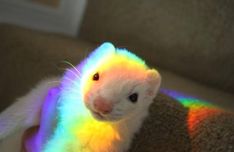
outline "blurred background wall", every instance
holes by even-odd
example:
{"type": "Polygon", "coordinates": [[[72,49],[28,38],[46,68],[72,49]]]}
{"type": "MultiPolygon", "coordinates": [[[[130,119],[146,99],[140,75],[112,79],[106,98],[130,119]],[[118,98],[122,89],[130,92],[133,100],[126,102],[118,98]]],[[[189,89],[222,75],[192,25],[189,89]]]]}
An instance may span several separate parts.
{"type": "Polygon", "coordinates": [[[87,0],[0,0],[0,23],[8,23],[23,26],[28,28],[40,30],[44,31],[60,33],[71,36],[77,36],[86,6],[87,0]]]}
{"type": "Polygon", "coordinates": [[[97,43],[107,40],[113,41],[119,46],[123,47],[128,46],[130,50],[136,50],[142,56],[154,65],[174,72],[202,83],[234,93],[234,5],[234,1],[230,0],[198,0],[194,1],[180,0],[175,1],[171,0],[110,0],[90,0],[85,14],[80,36],[86,40],[97,43]]]}
{"type": "Polygon", "coordinates": [[[56,8],[59,7],[60,3],[60,0],[25,0],[28,1],[35,2],[43,5],[52,7],[56,8]]]}
{"type": "MultiPolygon", "coordinates": [[[[12,101],[13,95],[4,93],[5,92],[18,91],[13,89],[15,84],[14,77],[9,70],[15,68],[25,68],[25,74],[20,73],[22,80],[21,84],[24,85],[24,78],[28,70],[34,65],[40,67],[48,63],[48,58],[55,65],[52,55],[59,61],[72,56],[73,61],[79,62],[87,53],[104,41],[112,41],[116,46],[127,48],[143,58],[154,67],[159,68],[163,77],[163,85],[171,87],[173,89],[184,91],[212,101],[218,99],[218,102],[228,101],[232,102],[234,97],[230,96],[234,93],[234,18],[234,1],[230,0],[198,0],[194,1],[180,0],[114,0],[59,0],[55,1],[37,0],[0,0],[0,23],[7,23],[19,25],[27,28],[23,29],[13,26],[0,24],[1,39],[0,48],[2,58],[1,63],[6,67],[4,64],[9,62],[16,51],[19,51],[18,59],[14,61],[15,64],[22,61],[23,65],[8,64],[9,69],[5,69],[5,79],[1,80],[5,85],[9,80],[11,85],[8,84],[9,91],[5,88],[1,88],[3,96],[12,97],[9,101],[12,101]],[[76,50],[87,52],[79,54],[80,58],[75,55],[76,50]],[[38,63],[32,63],[32,59],[42,60],[38,63]],[[88,44],[83,47],[79,42],[83,41],[88,44]],[[163,72],[164,69],[173,74],[163,72]],[[224,99],[224,92],[228,98],[224,99]],[[65,34],[66,38],[61,40],[65,34]],[[7,54],[9,57],[2,57],[7,54]],[[13,79],[8,80],[9,76],[13,79]],[[48,33],[40,32],[47,31],[48,33]],[[23,54],[28,54],[27,57],[23,54]],[[197,86],[203,86],[203,88],[197,86]]],[[[36,83],[42,75],[27,76],[35,81],[28,83],[28,87],[36,83]]],[[[53,66],[44,69],[44,74],[52,72],[56,68],[53,66]]]]}

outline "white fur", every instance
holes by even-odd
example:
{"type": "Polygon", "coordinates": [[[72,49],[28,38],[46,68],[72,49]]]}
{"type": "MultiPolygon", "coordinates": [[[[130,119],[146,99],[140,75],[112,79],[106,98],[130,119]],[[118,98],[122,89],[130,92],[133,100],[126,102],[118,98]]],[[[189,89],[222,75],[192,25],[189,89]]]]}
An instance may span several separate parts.
{"type": "Polygon", "coordinates": [[[161,77],[157,71],[153,70],[147,70],[146,73],[147,77],[145,81],[141,82],[137,79],[133,78],[128,78],[124,79],[118,76],[112,76],[113,80],[112,78],[109,82],[104,80],[104,83],[99,85],[98,89],[93,92],[89,99],[89,104],[92,104],[88,108],[94,109],[93,103],[96,96],[101,96],[109,100],[106,100],[112,102],[113,108],[112,112],[103,117],[108,121],[117,121],[113,125],[119,133],[122,140],[112,144],[112,150],[109,152],[126,152],[130,145],[134,135],[140,128],[144,119],[148,114],[148,109],[149,105],[153,102],[153,99],[156,95],[160,86],[161,81],[161,77]],[[138,101],[135,103],[130,102],[128,98],[129,94],[133,93],[138,92],[138,101]],[[152,95],[148,95],[147,92],[150,88],[152,92],[152,95]]]}
{"type": "MultiPolygon", "coordinates": [[[[158,90],[161,80],[159,73],[156,78],[156,82],[154,85],[153,96],[147,95],[146,91],[150,88],[150,84],[145,81],[143,85],[136,85],[135,82],[131,82],[131,80],[122,80],[122,84],[117,80],[113,81],[112,83],[107,85],[103,83],[102,89],[97,92],[105,97],[110,99],[110,101],[116,101],[115,106],[112,113],[105,117],[110,120],[116,119],[120,121],[112,124],[118,131],[122,139],[122,142],[117,142],[113,144],[113,149],[109,152],[122,152],[126,151],[129,147],[132,139],[134,135],[139,129],[144,119],[148,113],[148,107],[152,102],[158,90]],[[137,103],[132,103],[125,97],[127,97],[125,93],[131,91],[135,92],[139,92],[139,98],[137,103]],[[105,86],[109,86],[112,85],[111,90],[105,86]],[[125,87],[127,83],[128,87],[125,87]]],[[[55,83],[53,84],[49,82],[55,81],[59,81],[58,77],[50,80],[43,81],[35,88],[31,91],[25,96],[18,99],[16,103],[11,106],[2,113],[0,115],[0,141],[4,139],[4,140],[0,145],[1,152],[19,152],[20,145],[19,142],[22,134],[20,132],[26,129],[31,126],[38,125],[40,116],[40,112],[42,104],[47,93],[49,88],[58,84],[55,83]],[[16,134],[17,130],[19,135],[9,139],[6,137],[12,134],[16,134]],[[13,142],[17,142],[16,146],[12,146],[13,142]]],[[[91,103],[94,97],[98,95],[93,93],[93,97],[90,96],[91,103]]],[[[92,102],[91,104],[89,108],[92,108],[92,102]]]]}
{"type": "Polygon", "coordinates": [[[50,78],[52,79],[45,80],[41,82],[33,89],[26,95],[20,98],[18,98],[16,102],[0,114],[0,151],[3,152],[19,152],[20,146],[20,141],[22,134],[23,131],[28,128],[39,124],[40,116],[40,112],[42,104],[47,93],[49,88],[58,84],[59,82],[59,78],[50,78]]]}

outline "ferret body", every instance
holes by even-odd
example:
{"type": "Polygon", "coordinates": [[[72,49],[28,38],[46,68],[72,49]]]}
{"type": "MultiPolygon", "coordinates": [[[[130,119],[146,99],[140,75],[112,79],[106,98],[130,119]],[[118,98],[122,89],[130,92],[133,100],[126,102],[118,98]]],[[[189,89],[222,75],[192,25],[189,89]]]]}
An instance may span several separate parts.
{"type": "Polygon", "coordinates": [[[25,129],[39,125],[38,129],[29,135],[25,136],[23,147],[27,152],[65,152],[122,152],[127,151],[134,135],[139,129],[144,119],[148,113],[148,108],[152,102],[158,91],[161,80],[159,73],[155,70],[147,67],[142,59],[123,49],[117,49],[110,43],[104,43],[98,48],[76,67],[69,68],[62,79],[57,78],[40,83],[37,87],[24,97],[20,98],[17,103],[10,107],[0,115],[0,124],[3,129],[0,132],[0,140],[20,129],[25,129]],[[50,81],[58,81],[58,84],[50,85],[50,81]]]}

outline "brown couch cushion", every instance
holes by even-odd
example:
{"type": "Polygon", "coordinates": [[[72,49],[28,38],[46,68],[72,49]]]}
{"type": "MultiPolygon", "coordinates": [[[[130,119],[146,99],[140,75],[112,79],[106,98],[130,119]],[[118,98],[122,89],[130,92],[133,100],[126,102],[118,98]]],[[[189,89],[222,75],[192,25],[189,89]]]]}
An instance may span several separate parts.
{"type": "Polygon", "coordinates": [[[168,0],[144,0],[132,0],[128,1],[124,0],[98,0],[100,1],[90,0],[85,15],[81,33],[82,38],[94,42],[101,42],[105,40],[114,41],[119,46],[123,46],[133,50],[155,65],[168,69],[177,73],[205,83],[234,93],[234,59],[234,42],[234,1],[224,0],[204,0],[192,1],[182,0],[178,1],[168,0]]]}
{"type": "Polygon", "coordinates": [[[221,109],[216,110],[212,108],[208,111],[206,106],[202,107],[201,106],[199,110],[191,112],[194,108],[192,104],[186,108],[179,102],[169,97],[164,94],[159,94],[150,108],[150,115],[143,125],[142,129],[137,135],[135,139],[131,148],[130,152],[191,152],[215,152],[234,151],[234,114],[220,110],[221,109]]]}

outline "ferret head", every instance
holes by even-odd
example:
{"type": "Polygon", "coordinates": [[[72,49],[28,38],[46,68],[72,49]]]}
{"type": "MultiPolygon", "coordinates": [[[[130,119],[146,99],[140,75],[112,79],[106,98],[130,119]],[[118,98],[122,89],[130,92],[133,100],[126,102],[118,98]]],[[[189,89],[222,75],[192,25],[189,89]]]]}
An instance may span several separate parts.
{"type": "Polygon", "coordinates": [[[161,78],[158,72],[154,69],[149,69],[144,62],[144,61],[135,55],[124,49],[118,49],[114,47],[111,43],[104,43],[98,48],[82,63],[81,74],[81,85],[82,99],[86,106],[89,110],[93,117],[98,120],[105,121],[117,121],[125,118],[131,115],[145,111],[152,102],[157,92],[161,82],[161,78]]]}

